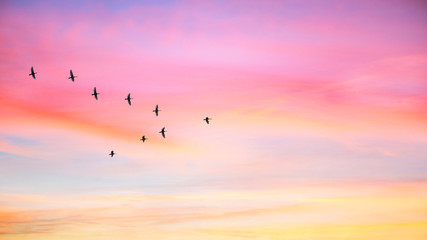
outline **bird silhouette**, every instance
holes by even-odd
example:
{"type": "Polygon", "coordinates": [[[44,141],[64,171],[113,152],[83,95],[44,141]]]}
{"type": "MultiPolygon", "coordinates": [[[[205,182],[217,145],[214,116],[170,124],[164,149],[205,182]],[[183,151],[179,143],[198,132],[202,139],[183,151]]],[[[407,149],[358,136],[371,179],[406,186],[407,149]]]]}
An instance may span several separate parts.
{"type": "Polygon", "coordinates": [[[70,77],[67,79],[71,79],[74,83],[74,79],[78,77],[76,75],[75,77],[73,73],[71,69],[70,71],[70,77]]]}
{"type": "Polygon", "coordinates": [[[142,136],[142,138],[140,140],[144,142],[149,138],[147,138],[144,136],[146,135],[142,136]]]}
{"type": "Polygon", "coordinates": [[[207,124],[209,124],[209,120],[213,120],[211,118],[207,117],[202,120],[206,121],[207,124]]]}
{"type": "Polygon", "coordinates": [[[31,68],[31,73],[28,75],[31,76],[34,78],[32,79],[36,79],[35,73],[36,74],[38,73],[36,72],[34,72],[33,65],[31,68]]]}
{"type": "Polygon", "coordinates": [[[165,128],[164,126],[161,131],[158,133],[161,133],[163,137],[164,139],[165,137],[165,131],[166,133],[165,128]]]}
{"type": "Polygon", "coordinates": [[[131,99],[132,99],[134,98],[130,98],[130,92],[127,97],[127,98],[124,99],[127,100],[129,105],[131,106],[131,99]]]}
{"type": "Polygon", "coordinates": [[[109,155],[112,157],[116,154],[116,152],[115,154],[113,150],[112,150],[109,155]]]}
{"type": "Polygon", "coordinates": [[[101,94],[96,91],[96,87],[94,87],[94,93],[92,95],[96,98],[94,99],[98,100],[98,94],[101,94]]]}
{"type": "Polygon", "coordinates": [[[158,105],[157,104],[155,110],[152,111],[155,112],[156,116],[158,116],[158,112],[162,110],[160,110],[158,109],[158,105]]]}

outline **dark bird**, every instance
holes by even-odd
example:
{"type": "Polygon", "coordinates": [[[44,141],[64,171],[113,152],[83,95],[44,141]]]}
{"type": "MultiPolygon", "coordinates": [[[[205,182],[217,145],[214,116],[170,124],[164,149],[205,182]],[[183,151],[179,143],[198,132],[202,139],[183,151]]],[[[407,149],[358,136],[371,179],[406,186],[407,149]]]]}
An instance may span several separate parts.
{"type": "Polygon", "coordinates": [[[37,74],[37,72],[34,72],[34,70],[32,66],[31,69],[31,73],[28,75],[33,77],[33,79],[37,79],[36,78],[35,74],[37,74]]]}
{"type": "Polygon", "coordinates": [[[207,117],[202,120],[206,121],[207,124],[209,124],[209,120],[213,120],[212,119],[207,117]]]}
{"type": "Polygon", "coordinates": [[[96,98],[94,99],[98,100],[98,94],[101,94],[96,91],[96,87],[94,87],[94,93],[92,95],[96,98]]]}
{"type": "Polygon", "coordinates": [[[127,97],[127,98],[124,99],[127,100],[129,105],[131,105],[131,99],[132,99],[134,98],[130,98],[130,92],[127,97]]]}
{"type": "Polygon", "coordinates": [[[114,152],[113,149],[109,155],[112,157],[116,154],[114,152]]]}
{"type": "Polygon", "coordinates": [[[156,116],[158,116],[158,112],[162,110],[160,110],[158,109],[158,105],[157,104],[155,110],[152,111],[155,112],[156,116]]]}
{"type": "Polygon", "coordinates": [[[161,133],[163,137],[164,139],[165,137],[165,131],[166,133],[165,128],[164,126],[161,131],[158,133],[161,133]]]}
{"type": "Polygon", "coordinates": [[[76,76],[74,76],[72,70],[70,70],[70,77],[67,79],[71,79],[74,83],[74,79],[78,77],[76,76]]]}
{"type": "Polygon", "coordinates": [[[143,138],[139,139],[144,142],[148,139],[149,138],[147,138],[144,136],[141,137],[143,138]]]}

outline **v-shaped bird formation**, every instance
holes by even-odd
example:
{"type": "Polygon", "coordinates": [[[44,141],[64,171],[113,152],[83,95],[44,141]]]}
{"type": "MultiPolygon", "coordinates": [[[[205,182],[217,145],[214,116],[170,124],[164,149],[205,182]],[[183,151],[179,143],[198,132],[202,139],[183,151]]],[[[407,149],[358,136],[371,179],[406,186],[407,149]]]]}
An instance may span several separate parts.
{"type": "MultiPolygon", "coordinates": [[[[95,86],[91,95],[94,96],[95,100],[98,100],[98,95],[101,93],[97,92],[97,90],[95,86]]],[[[29,76],[32,76],[33,79],[36,79],[36,74],[38,73],[34,71],[34,67],[32,65],[31,70],[29,76]]],[[[134,98],[131,98],[131,93],[129,93],[125,99],[129,105],[130,106],[132,105],[131,100],[134,98]]],[[[71,79],[73,83],[77,77],[77,76],[74,75],[72,70],[70,70],[70,77],[67,78],[70,79],[71,79]]],[[[164,126],[159,132],[162,136],[163,138],[167,138],[166,137],[165,133],[168,132],[164,129],[166,128],[164,126]]],[[[158,106],[157,104],[155,108],[153,111],[154,112],[156,116],[158,116],[160,111],[161,111],[158,106]]],[[[208,125],[210,122],[208,121],[212,120],[212,118],[206,117],[202,120],[205,121],[208,125]]],[[[144,134],[140,140],[141,141],[144,143],[148,139],[144,134]]],[[[112,157],[118,153],[113,152],[115,151],[114,150],[110,150],[112,151],[107,155],[110,155],[112,157]]]]}

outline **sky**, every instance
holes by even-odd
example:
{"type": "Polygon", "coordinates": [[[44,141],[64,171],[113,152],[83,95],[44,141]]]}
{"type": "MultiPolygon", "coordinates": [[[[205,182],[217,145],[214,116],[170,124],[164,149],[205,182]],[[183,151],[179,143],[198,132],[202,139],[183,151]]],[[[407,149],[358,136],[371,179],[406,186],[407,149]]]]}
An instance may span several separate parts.
{"type": "Polygon", "coordinates": [[[61,240],[73,239],[94,240],[126,239],[287,240],[382,239],[427,239],[427,5],[425,1],[292,1],[219,1],[7,1],[0,1],[0,240],[28,239],[61,240]],[[133,99],[130,107],[124,99],[130,92],[133,99]],[[99,92],[98,101],[91,95],[95,86],[99,92]],[[68,78],[71,68],[76,76],[74,83],[68,78]],[[157,104],[161,110],[158,117],[152,112],[157,104]],[[29,74],[32,66],[37,73],[35,80],[29,74]],[[164,126],[167,132],[164,139],[159,132],[164,126]],[[149,139],[144,143],[138,140],[144,135],[149,139]],[[202,119],[206,117],[212,118],[209,125],[202,119]],[[112,149],[116,154],[113,158],[108,155],[112,149]]]}

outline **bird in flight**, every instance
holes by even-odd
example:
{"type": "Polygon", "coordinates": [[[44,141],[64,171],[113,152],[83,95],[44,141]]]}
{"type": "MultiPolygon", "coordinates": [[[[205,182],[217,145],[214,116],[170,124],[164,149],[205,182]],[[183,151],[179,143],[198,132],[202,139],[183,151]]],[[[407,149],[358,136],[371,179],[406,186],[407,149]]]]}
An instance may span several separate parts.
{"type": "Polygon", "coordinates": [[[33,79],[37,79],[36,78],[35,74],[37,74],[37,72],[34,72],[34,70],[32,66],[31,69],[31,73],[28,75],[33,77],[33,79]]]}
{"type": "Polygon", "coordinates": [[[96,87],[94,87],[94,93],[92,95],[96,98],[94,99],[98,100],[98,94],[101,94],[96,91],[96,87]]]}
{"type": "Polygon", "coordinates": [[[124,99],[127,100],[129,105],[131,105],[131,99],[132,99],[134,98],[130,98],[130,92],[127,97],[127,98],[124,99]]]}
{"type": "Polygon", "coordinates": [[[74,83],[74,79],[78,77],[76,75],[75,77],[73,73],[71,69],[70,71],[70,77],[67,79],[71,79],[74,83]]]}
{"type": "Polygon", "coordinates": [[[149,138],[147,138],[144,136],[141,137],[143,138],[139,139],[144,142],[148,139],[149,138]]]}
{"type": "Polygon", "coordinates": [[[209,124],[209,120],[213,120],[211,118],[207,117],[202,120],[206,121],[207,124],[209,124]]]}
{"type": "Polygon", "coordinates": [[[158,112],[162,110],[160,110],[158,109],[158,105],[157,104],[155,110],[152,111],[155,112],[156,116],[158,116],[158,112]]]}
{"type": "Polygon", "coordinates": [[[112,157],[116,154],[116,152],[115,154],[113,150],[112,150],[109,155],[112,157]]]}
{"type": "Polygon", "coordinates": [[[161,133],[163,137],[164,139],[165,137],[165,131],[166,133],[165,128],[164,126],[161,131],[158,133],[161,133]]]}

